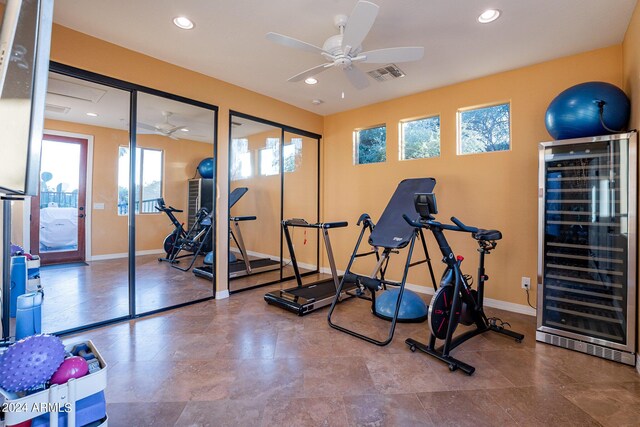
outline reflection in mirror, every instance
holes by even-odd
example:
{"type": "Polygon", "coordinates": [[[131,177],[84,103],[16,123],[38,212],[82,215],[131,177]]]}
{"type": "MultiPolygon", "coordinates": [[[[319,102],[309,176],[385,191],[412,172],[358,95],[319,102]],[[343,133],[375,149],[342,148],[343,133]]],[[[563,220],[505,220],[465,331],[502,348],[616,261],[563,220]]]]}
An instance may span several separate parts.
{"type": "MultiPolygon", "coordinates": [[[[316,223],[318,219],[318,140],[293,133],[285,132],[282,154],[284,160],[283,213],[283,219],[288,220],[296,218],[304,219],[307,223],[316,223]]],[[[313,228],[295,227],[290,227],[289,234],[300,274],[318,269],[318,253],[319,231],[313,228]]],[[[288,245],[284,245],[285,268],[282,273],[285,278],[293,277],[294,272],[291,265],[291,256],[288,245]]],[[[303,282],[312,280],[318,277],[309,279],[305,278],[303,282]]]]}
{"type": "MultiPolygon", "coordinates": [[[[205,266],[205,255],[213,250],[215,173],[213,164],[214,148],[214,127],[215,111],[170,99],[139,92],[137,102],[137,120],[135,184],[136,252],[136,313],[143,313],[211,297],[214,291],[212,276],[194,275],[194,270],[205,266]]],[[[129,212],[129,147],[120,147],[118,182],[120,213],[125,219],[129,212]]]]}
{"type": "Polygon", "coordinates": [[[280,280],[280,232],[281,210],[280,149],[281,129],[242,117],[232,116],[231,121],[230,172],[230,193],[229,198],[230,214],[229,288],[231,292],[249,288],[280,280]]]}
{"type": "MultiPolygon", "coordinates": [[[[127,218],[118,216],[117,166],[120,146],[127,147],[129,142],[128,122],[130,97],[129,92],[64,75],[50,72],[46,100],[44,135],[42,146],[39,195],[23,203],[15,205],[13,239],[29,253],[40,257],[40,282],[46,295],[42,302],[42,332],[58,332],[128,315],[128,237],[127,218]]],[[[36,281],[31,281],[27,290],[35,290],[36,281]]]]}

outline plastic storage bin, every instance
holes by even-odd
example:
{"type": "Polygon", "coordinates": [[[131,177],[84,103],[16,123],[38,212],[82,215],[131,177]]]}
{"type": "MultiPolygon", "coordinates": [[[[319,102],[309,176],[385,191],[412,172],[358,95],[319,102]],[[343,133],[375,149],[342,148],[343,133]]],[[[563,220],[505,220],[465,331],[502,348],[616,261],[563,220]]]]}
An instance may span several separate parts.
{"type": "MultiPolygon", "coordinates": [[[[52,412],[47,408],[63,408],[68,407],[66,427],[81,427],[76,425],[76,403],[80,400],[98,393],[104,390],[107,384],[107,364],[91,341],[85,342],[100,361],[100,370],[77,379],[71,379],[66,384],[54,385],[47,389],[21,398],[15,398],[15,395],[0,388],[0,406],[10,410],[4,413],[4,420],[0,420],[0,427],[11,426],[40,416],[44,414],[49,414],[49,427],[59,427],[59,412],[52,412]]],[[[76,345],[81,344],[85,341],[80,341],[67,344],[64,349],[69,351],[76,345]]],[[[107,415],[97,427],[104,427],[108,426],[107,415]]]]}

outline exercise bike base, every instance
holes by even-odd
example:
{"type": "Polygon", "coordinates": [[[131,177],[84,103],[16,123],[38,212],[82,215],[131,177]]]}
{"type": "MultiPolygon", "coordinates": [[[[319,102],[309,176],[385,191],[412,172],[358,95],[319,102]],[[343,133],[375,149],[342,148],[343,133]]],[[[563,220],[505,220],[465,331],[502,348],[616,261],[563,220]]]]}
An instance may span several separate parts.
{"type": "Polygon", "coordinates": [[[470,377],[475,371],[475,367],[472,366],[450,356],[444,354],[436,349],[412,339],[408,338],[405,342],[409,347],[412,352],[413,352],[417,349],[438,359],[448,364],[450,372],[459,369],[470,377]]]}

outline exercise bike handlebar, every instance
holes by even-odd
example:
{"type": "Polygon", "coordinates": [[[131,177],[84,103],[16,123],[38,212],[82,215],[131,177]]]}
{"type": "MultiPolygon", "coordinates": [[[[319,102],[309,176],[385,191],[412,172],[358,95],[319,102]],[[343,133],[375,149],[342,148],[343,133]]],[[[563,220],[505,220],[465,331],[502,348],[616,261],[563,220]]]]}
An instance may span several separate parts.
{"type": "Polygon", "coordinates": [[[467,226],[455,217],[451,217],[452,222],[456,225],[443,224],[434,220],[413,220],[403,213],[404,220],[410,225],[416,228],[434,227],[439,228],[446,230],[464,232],[474,233],[478,231],[478,228],[474,227],[467,226]]]}

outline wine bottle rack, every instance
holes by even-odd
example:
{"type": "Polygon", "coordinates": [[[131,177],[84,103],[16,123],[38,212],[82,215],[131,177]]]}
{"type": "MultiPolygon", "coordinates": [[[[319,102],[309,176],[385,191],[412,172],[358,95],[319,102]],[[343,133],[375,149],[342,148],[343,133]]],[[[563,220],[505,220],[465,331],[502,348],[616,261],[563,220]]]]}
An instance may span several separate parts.
{"type": "Polygon", "coordinates": [[[630,364],[635,364],[636,278],[637,134],[632,133],[541,143],[539,161],[539,252],[538,269],[537,340],[630,364]]]}

